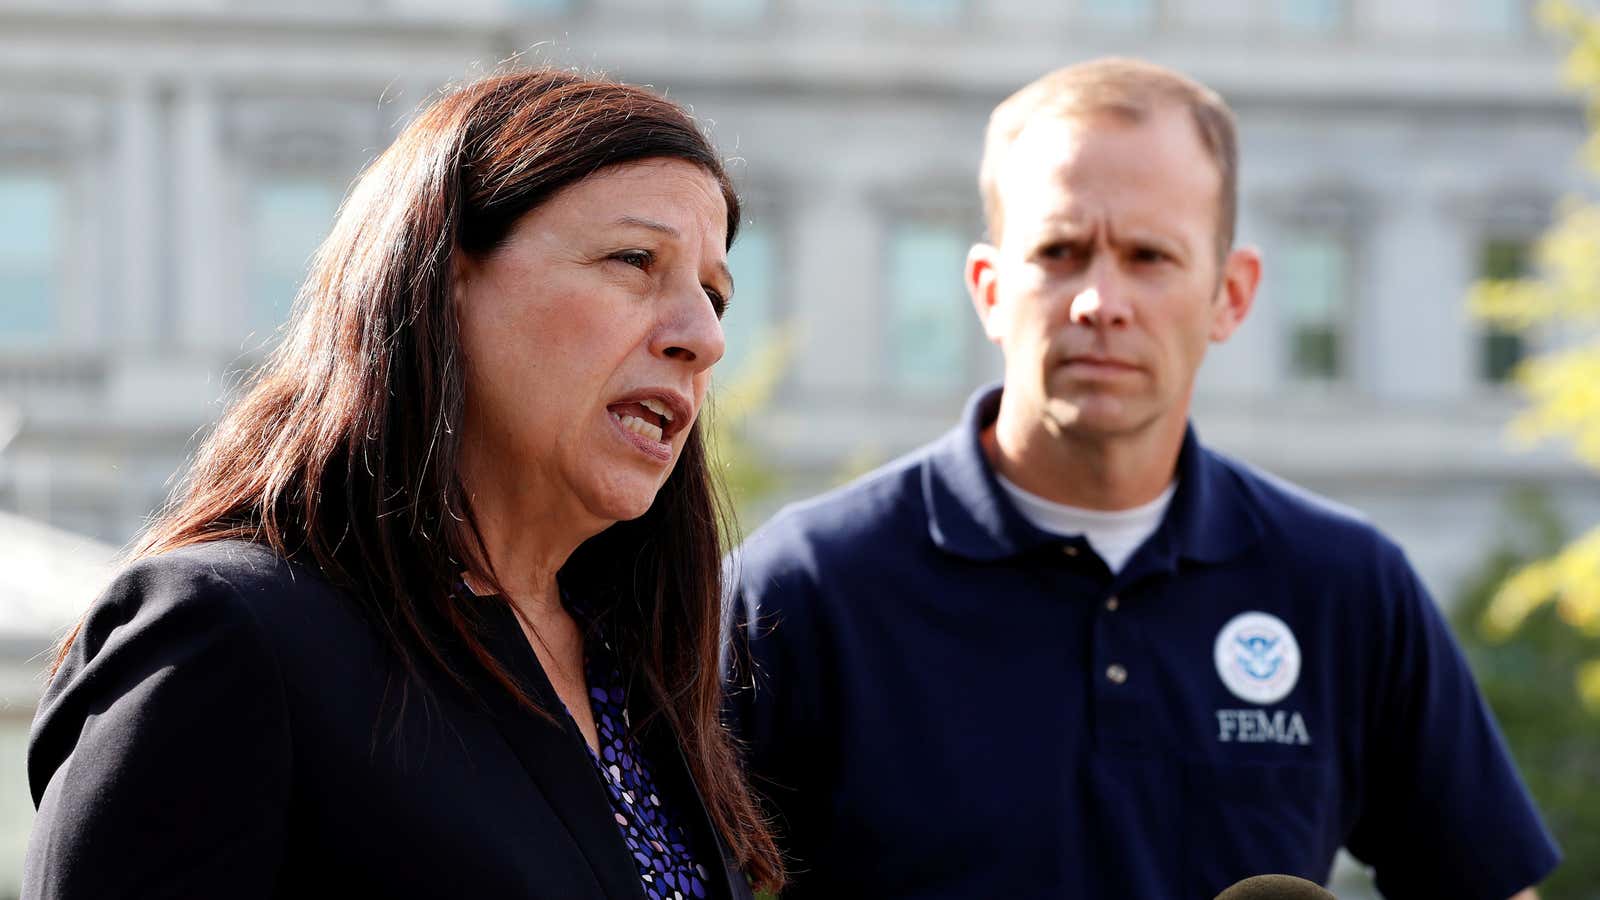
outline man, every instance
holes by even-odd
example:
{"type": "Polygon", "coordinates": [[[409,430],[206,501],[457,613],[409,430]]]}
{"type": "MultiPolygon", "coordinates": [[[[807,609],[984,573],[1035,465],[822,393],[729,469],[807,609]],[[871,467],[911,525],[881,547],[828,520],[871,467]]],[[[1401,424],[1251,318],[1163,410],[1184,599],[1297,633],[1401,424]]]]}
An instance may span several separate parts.
{"type": "Polygon", "coordinates": [[[1444,623],[1398,547],[1349,513],[1205,448],[1187,423],[1194,378],[1209,343],[1227,340],[1249,312],[1262,268],[1257,251],[1233,247],[1237,158],[1233,115],[1211,90],[1149,63],[1103,59],[1050,74],[1001,104],[990,123],[980,180],[992,242],[971,249],[965,275],[980,321],[1005,356],[1005,386],[975,396],[960,426],[938,442],[836,493],[783,511],[732,559],[739,585],[733,717],[794,863],[794,897],[1204,897],[1252,874],[1279,873],[1325,881],[1339,846],[1371,864],[1386,897],[1508,898],[1544,878],[1558,859],[1444,623]]]}

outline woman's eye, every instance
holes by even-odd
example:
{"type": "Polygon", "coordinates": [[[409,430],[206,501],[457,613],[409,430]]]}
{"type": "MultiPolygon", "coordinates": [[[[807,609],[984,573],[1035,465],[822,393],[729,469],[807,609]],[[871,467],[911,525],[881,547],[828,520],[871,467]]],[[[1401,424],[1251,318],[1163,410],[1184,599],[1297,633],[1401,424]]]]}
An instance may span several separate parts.
{"type": "Polygon", "coordinates": [[[654,258],[651,252],[644,250],[627,250],[614,254],[612,258],[639,269],[648,269],[654,258]]]}
{"type": "Polygon", "coordinates": [[[710,301],[717,316],[720,320],[725,314],[730,301],[715,288],[708,286],[703,286],[703,290],[710,301]]]}

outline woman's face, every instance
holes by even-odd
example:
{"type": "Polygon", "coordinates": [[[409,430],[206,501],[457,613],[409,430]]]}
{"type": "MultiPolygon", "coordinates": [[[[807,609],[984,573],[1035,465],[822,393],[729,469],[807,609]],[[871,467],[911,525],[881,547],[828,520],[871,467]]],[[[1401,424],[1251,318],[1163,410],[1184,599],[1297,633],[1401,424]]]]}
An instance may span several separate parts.
{"type": "Polygon", "coordinates": [[[705,397],[710,369],[725,351],[719,317],[732,289],[725,253],[726,205],[718,182],[702,168],[685,160],[655,159],[609,167],[564,189],[520,219],[499,249],[480,257],[463,256],[457,271],[456,296],[467,380],[462,459],[470,491],[481,500],[485,491],[512,492],[496,501],[599,527],[644,514],[675,464],[705,397]]]}

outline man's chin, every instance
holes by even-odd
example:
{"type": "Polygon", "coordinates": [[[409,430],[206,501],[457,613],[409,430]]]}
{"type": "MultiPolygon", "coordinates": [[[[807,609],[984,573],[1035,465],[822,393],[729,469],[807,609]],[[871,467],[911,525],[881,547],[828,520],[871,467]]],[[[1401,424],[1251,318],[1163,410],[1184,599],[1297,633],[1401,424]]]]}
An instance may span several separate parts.
{"type": "Polygon", "coordinates": [[[1130,406],[1119,398],[1097,396],[1085,398],[1051,398],[1046,401],[1043,416],[1047,428],[1058,437],[1083,437],[1110,438],[1125,435],[1138,430],[1140,423],[1130,406]]]}

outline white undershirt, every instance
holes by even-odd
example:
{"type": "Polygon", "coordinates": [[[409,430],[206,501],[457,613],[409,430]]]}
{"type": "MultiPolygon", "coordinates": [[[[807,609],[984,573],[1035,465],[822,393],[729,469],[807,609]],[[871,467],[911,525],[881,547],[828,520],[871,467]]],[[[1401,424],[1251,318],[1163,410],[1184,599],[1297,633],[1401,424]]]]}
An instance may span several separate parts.
{"type": "Polygon", "coordinates": [[[1114,573],[1119,572],[1140,545],[1157,530],[1176,491],[1176,479],[1153,501],[1131,509],[1112,511],[1089,510],[1053,502],[1024,490],[996,472],[997,481],[1011,498],[1020,514],[1039,529],[1063,537],[1081,535],[1114,573]]]}

